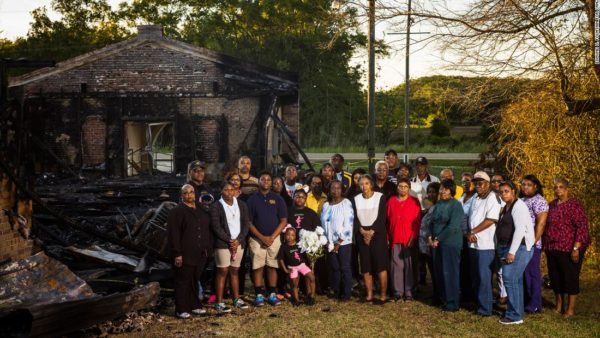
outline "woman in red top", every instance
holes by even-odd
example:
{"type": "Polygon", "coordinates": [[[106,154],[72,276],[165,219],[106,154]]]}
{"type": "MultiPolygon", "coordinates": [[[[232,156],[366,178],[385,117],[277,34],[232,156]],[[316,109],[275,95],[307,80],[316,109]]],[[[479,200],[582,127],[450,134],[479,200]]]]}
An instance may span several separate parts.
{"type": "Polygon", "coordinates": [[[395,300],[404,299],[409,300],[413,300],[412,290],[415,284],[413,269],[413,255],[418,244],[418,237],[420,228],[421,210],[419,201],[415,198],[409,195],[410,189],[410,180],[407,178],[399,178],[397,184],[397,190],[398,196],[391,197],[388,201],[387,206],[387,224],[388,236],[391,252],[391,269],[393,293],[395,300]]]}
{"type": "Polygon", "coordinates": [[[568,317],[573,315],[577,295],[579,291],[579,276],[586,248],[590,243],[590,238],[588,226],[588,220],[583,207],[577,199],[569,196],[569,183],[566,179],[556,178],[554,188],[556,199],[550,203],[546,228],[543,237],[543,245],[547,258],[547,263],[550,280],[555,295],[556,303],[555,312],[564,314],[568,317]],[[564,294],[568,294],[568,307],[565,307],[564,294]]]}

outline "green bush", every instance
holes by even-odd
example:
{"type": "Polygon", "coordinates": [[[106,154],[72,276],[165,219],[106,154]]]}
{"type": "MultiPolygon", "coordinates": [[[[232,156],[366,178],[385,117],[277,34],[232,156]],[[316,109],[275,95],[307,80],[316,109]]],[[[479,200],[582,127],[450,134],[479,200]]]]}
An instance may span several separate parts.
{"type": "Polygon", "coordinates": [[[436,118],[432,120],[431,130],[431,134],[432,136],[445,137],[449,137],[450,135],[450,127],[448,121],[444,119],[438,118],[436,118]]]}

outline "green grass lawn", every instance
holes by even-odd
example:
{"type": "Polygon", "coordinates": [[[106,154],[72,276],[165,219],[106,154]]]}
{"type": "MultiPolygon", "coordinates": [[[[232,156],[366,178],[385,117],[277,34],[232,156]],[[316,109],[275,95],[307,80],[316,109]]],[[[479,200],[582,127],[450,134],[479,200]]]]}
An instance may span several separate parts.
{"type": "MultiPolygon", "coordinates": [[[[468,309],[463,309],[455,313],[446,313],[428,304],[427,300],[418,298],[410,302],[392,302],[381,306],[359,303],[355,297],[351,302],[341,304],[321,296],[317,298],[317,304],[311,307],[305,306],[294,308],[287,301],[278,307],[251,308],[245,312],[235,311],[231,314],[217,316],[211,308],[208,316],[184,321],[174,319],[172,306],[162,309],[163,321],[149,326],[142,332],[131,333],[127,336],[144,337],[253,336],[265,337],[269,336],[282,337],[378,337],[383,336],[408,337],[600,337],[600,281],[598,272],[585,267],[582,277],[582,292],[578,298],[577,313],[573,318],[564,318],[552,311],[553,295],[551,290],[543,289],[545,310],[542,314],[526,315],[524,324],[520,325],[505,326],[498,323],[499,314],[491,317],[481,318],[468,309]]],[[[430,287],[425,287],[424,296],[431,295],[430,287]]]]}

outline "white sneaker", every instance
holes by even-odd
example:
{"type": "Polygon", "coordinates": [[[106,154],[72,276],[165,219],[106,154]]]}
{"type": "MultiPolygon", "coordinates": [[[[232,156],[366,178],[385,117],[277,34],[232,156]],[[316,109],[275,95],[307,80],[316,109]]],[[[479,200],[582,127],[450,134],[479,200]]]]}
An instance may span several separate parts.
{"type": "Polygon", "coordinates": [[[192,313],[195,315],[203,315],[207,313],[207,310],[203,308],[199,308],[192,310],[192,313]]]}
{"type": "Polygon", "coordinates": [[[506,318],[501,318],[499,321],[499,323],[506,325],[515,325],[522,324],[523,322],[523,320],[515,320],[513,321],[506,318]]]}
{"type": "Polygon", "coordinates": [[[192,316],[187,312],[183,312],[181,313],[176,313],[176,317],[180,319],[188,319],[192,316]]]}

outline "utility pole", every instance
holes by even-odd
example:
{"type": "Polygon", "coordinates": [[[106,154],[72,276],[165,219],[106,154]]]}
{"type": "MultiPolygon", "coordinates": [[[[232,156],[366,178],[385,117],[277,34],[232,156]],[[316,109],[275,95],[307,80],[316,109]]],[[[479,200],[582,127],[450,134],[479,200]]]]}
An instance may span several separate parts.
{"type": "Polygon", "coordinates": [[[409,125],[410,97],[409,67],[410,43],[411,14],[411,0],[408,0],[407,28],[406,33],[406,47],[405,70],[405,108],[404,131],[404,137],[405,163],[408,163],[409,143],[410,123],[409,125]]]}
{"type": "Polygon", "coordinates": [[[375,117],[375,57],[374,49],[375,31],[375,0],[369,0],[369,11],[368,15],[369,19],[368,55],[368,61],[369,65],[368,70],[368,155],[369,173],[374,173],[374,165],[375,149],[374,145],[375,117]]]}
{"type": "MultiPolygon", "coordinates": [[[[389,35],[393,35],[406,34],[405,61],[405,109],[403,129],[404,133],[404,163],[408,163],[409,159],[408,153],[409,155],[410,123],[410,66],[410,44],[411,26],[411,22],[412,0],[408,0],[407,20],[407,24],[406,33],[389,33],[389,35]]],[[[429,34],[429,32],[416,32],[415,34],[429,34]]]]}

